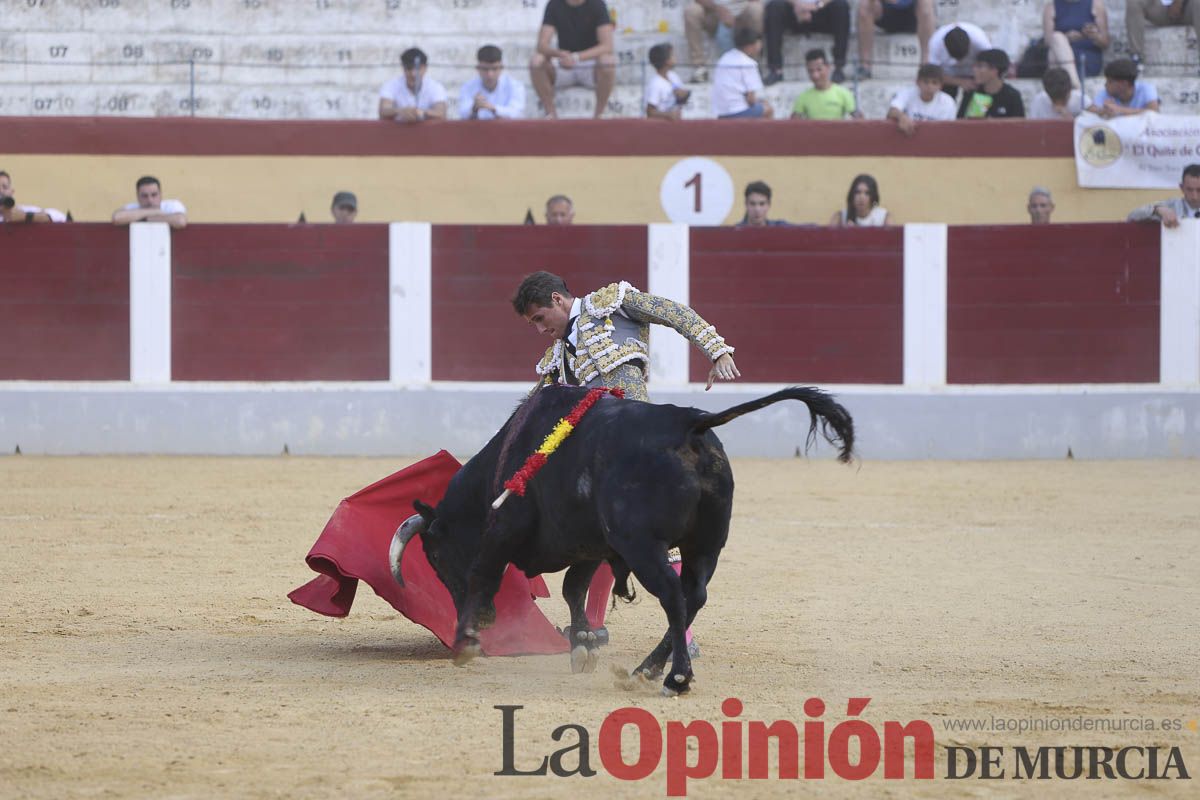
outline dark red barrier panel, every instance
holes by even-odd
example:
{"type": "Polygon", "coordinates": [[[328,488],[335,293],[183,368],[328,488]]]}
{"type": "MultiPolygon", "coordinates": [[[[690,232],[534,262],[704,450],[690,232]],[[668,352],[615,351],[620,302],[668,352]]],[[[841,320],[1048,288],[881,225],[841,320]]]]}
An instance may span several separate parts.
{"type": "MultiPolygon", "coordinates": [[[[693,307],[722,333],[737,350],[735,357],[744,381],[780,383],[900,383],[903,378],[903,229],[834,229],[810,227],[806,228],[735,229],[726,227],[691,230],[691,299],[693,307]]],[[[702,355],[693,351],[690,367],[690,381],[705,381],[710,366],[702,355]]]]}
{"type": "Polygon", "coordinates": [[[105,224],[32,225],[0,224],[0,367],[0,380],[128,380],[130,339],[129,230],[105,224]]]}
{"type": "Polygon", "coordinates": [[[648,119],[451,121],[409,125],[363,120],[241,120],[190,118],[62,117],[6,117],[4,145],[6,153],[45,154],[241,155],[424,156],[548,157],[584,155],[637,156],[745,155],[760,156],[857,156],[1016,158],[1069,158],[1073,157],[1072,123],[1061,120],[996,120],[967,129],[959,122],[926,122],[917,138],[904,137],[889,120],[817,121],[688,120],[672,126],[648,119]]]}
{"type": "Polygon", "coordinates": [[[386,225],[199,225],[173,233],[172,371],[174,380],[385,380],[389,378],[388,230],[386,225]]]}
{"type": "Polygon", "coordinates": [[[987,226],[950,228],[948,238],[947,378],[950,383],[1028,383],[1157,382],[1159,374],[1160,298],[1159,226],[1114,223],[1015,227],[987,226]]]}
{"type": "Polygon", "coordinates": [[[437,226],[433,227],[432,296],[432,376],[434,380],[528,380],[532,386],[537,377],[534,367],[551,341],[539,335],[513,311],[509,301],[522,278],[533,271],[546,270],[562,276],[572,292],[580,296],[609,283],[625,280],[644,291],[647,287],[647,232],[644,226],[437,226]]]}

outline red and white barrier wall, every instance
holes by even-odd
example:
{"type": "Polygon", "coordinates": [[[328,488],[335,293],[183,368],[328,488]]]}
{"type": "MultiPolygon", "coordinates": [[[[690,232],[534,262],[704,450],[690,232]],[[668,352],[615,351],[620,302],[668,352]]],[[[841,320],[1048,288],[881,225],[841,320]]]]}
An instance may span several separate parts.
{"type": "MultiPolygon", "coordinates": [[[[172,233],[163,225],[0,226],[6,265],[0,271],[0,446],[31,452],[279,452],[419,453],[443,445],[466,453],[482,444],[533,381],[533,365],[546,345],[513,312],[507,300],[522,276],[539,268],[560,273],[577,292],[618,280],[692,304],[735,345],[743,380],[705,395],[697,389],[707,370],[700,355],[675,333],[654,329],[651,392],[655,400],[719,407],[782,384],[815,384],[832,387],[859,418],[864,454],[877,457],[1009,457],[1075,454],[1111,457],[1200,454],[1200,223],[1172,231],[1144,225],[969,226],[919,225],[873,230],[696,228],[664,224],[645,226],[267,225],[197,225],[172,233]]],[[[753,417],[724,437],[732,453],[792,455],[807,417],[794,409],[753,417]]]]}

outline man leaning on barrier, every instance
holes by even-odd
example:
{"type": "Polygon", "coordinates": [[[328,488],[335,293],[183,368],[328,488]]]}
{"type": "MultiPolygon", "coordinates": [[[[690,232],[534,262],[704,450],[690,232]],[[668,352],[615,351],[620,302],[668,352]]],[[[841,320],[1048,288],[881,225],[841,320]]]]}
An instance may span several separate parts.
{"type": "Polygon", "coordinates": [[[426,77],[428,57],[421,49],[413,47],[403,52],[401,56],[403,75],[390,80],[381,87],[378,115],[380,119],[406,123],[414,123],[432,119],[446,119],[447,94],[443,85],[435,79],[426,77]]]}
{"type": "Polygon", "coordinates": [[[183,229],[187,226],[186,209],[181,201],[173,199],[163,199],[160,181],[152,176],[144,176],[136,182],[137,201],[123,206],[112,214],[112,222],[117,225],[128,225],[135,222],[165,222],[173,229],[183,229]]]}
{"type": "Polygon", "coordinates": [[[1160,221],[1166,228],[1177,228],[1183,218],[1200,219],[1200,164],[1189,164],[1183,171],[1180,184],[1181,196],[1148,204],[1137,208],[1128,215],[1127,221],[1133,222],[1160,221]]]}
{"type": "Polygon", "coordinates": [[[55,209],[16,203],[12,179],[8,172],[0,170],[0,223],[41,223],[52,222],[59,223],[68,221],[66,215],[55,209]]]}

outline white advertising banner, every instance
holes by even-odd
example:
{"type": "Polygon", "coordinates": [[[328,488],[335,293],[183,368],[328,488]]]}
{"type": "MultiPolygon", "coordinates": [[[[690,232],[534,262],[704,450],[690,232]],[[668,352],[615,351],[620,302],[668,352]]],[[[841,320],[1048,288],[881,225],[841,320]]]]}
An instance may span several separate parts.
{"type": "Polygon", "coordinates": [[[1148,112],[1140,114],[1106,119],[1086,112],[1077,117],[1074,124],[1074,144],[1079,186],[1089,188],[1174,188],[1179,185],[1181,172],[1188,164],[1200,163],[1200,116],[1176,116],[1148,112]]]}

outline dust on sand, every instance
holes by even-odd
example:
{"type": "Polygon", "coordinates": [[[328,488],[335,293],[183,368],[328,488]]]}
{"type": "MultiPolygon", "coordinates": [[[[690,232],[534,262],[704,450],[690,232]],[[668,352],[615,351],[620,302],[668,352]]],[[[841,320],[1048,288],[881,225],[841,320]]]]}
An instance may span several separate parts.
{"type": "MultiPolygon", "coordinates": [[[[805,699],[823,698],[827,731],[844,718],[847,697],[872,697],[863,717],[880,730],[885,720],[929,720],[938,742],[935,781],[844,781],[830,774],[821,784],[775,780],[691,780],[688,796],[784,797],[817,790],[858,797],[1009,794],[1020,788],[1059,795],[1191,794],[1193,781],[945,781],[946,745],[1179,745],[1190,773],[1200,770],[1200,735],[1191,729],[1021,733],[993,729],[1009,720],[1194,720],[1200,713],[1196,659],[1200,601],[1200,462],[1188,461],[929,463],[870,462],[854,469],[823,461],[739,460],[732,534],[695,629],[702,649],[694,692],[676,700],[659,697],[656,685],[617,684],[609,667],[636,665],[664,632],[662,611],[648,595],[609,614],[612,641],[594,674],[570,675],[566,656],[480,659],[459,670],[431,634],[403,619],[362,585],[351,617],[333,621],[288,603],[284,594],[311,577],[302,559],[339,499],[409,462],[383,459],[0,458],[0,543],[8,564],[0,626],[0,797],[662,797],[664,769],[639,782],[620,782],[603,772],[595,742],[605,715],[628,704],[648,708],[660,721],[723,720],[721,700],[737,696],[745,706],[740,719],[803,723],[805,699]],[[593,778],[503,777],[500,705],[518,705],[514,754],[520,770],[575,742],[574,732],[552,741],[553,729],[572,722],[588,730],[593,778]],[[992,730],[951,731],[949,720],[982,719],[992,730]]],[[[552,620],[565,621],[566,610],[558,596],[543,602],[552,620]]],[[[626,734],[626,758],[635,760],[634,736],[626,734]]]]}

